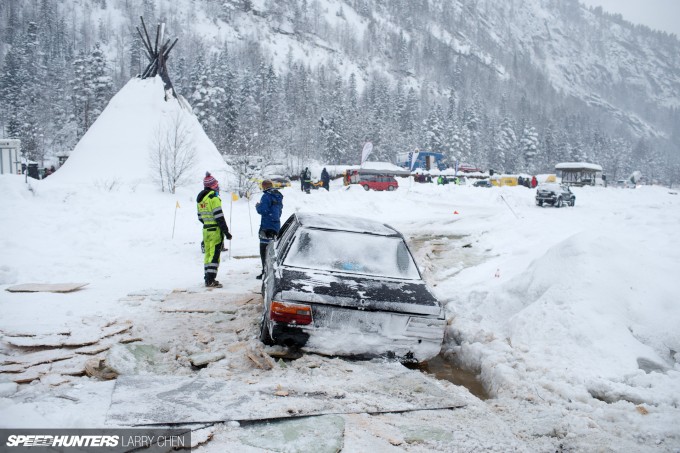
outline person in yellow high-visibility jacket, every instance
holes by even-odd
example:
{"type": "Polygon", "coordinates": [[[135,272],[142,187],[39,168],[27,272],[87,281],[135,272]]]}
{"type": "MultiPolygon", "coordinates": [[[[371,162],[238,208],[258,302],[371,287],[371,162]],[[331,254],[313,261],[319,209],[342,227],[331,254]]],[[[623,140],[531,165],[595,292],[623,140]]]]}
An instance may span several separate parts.
{"type": "Polygon", "coordinates": [[[219,197],[219,186],[218,181],[207,172],[204,181],[204,189],[197,195],[197,201],[198,219],[203,225],[204,259],[204,278],[206,287],[223,287],[216,279],[220,260],[220,256],[223,246],[223,236],[228,240],[232,240],[222,209],[221,199],[219,197]]]}

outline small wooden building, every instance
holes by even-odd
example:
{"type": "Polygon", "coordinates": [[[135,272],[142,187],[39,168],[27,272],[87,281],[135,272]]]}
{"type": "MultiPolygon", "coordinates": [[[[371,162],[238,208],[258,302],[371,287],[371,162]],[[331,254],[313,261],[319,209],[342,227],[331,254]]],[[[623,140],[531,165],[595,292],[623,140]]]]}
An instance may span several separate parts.
{"type": "Polygon", "coordinates": [[[602,169],[601,165],[583,162],[567,162],[558,164],[554,167],[559,176],[560,174],[562,183],[572,186],[576,186],[595,185],[601,181],[602,169]]]}
{"type": "Polygon", "coordinates": [[[20,147],[20,140],[16,139],[0,139],[0,174],[21,174],[20,147]]]}

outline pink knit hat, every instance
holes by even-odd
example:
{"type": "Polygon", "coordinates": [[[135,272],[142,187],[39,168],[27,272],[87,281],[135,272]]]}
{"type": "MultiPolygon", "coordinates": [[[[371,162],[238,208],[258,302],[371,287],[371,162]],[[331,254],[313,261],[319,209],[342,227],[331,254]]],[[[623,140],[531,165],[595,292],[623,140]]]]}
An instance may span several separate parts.
{"type": "Polygon", "coordinates": [[[206,188],[210,188],[214,190],[218,189],[219,187],[218,181],[208,172],[206,172],[206,175],[203,181],[205,189],[206,188]]]}

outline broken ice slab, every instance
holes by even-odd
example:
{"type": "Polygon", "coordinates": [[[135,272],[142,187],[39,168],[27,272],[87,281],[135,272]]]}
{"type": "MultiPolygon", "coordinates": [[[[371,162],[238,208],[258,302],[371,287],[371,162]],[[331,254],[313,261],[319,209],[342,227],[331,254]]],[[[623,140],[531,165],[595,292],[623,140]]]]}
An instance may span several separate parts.
{"type": "Polygon", "coordinates": [[[192,355],[188,358],[192,364],[197,367],[208,364],[208,363],[215,362],[224,358],[225,354],[221,352],[208,352],[202,353],[192,355]]]}
{"type": "Polygon", "coordinates": [[[50,373],[40,377],[40,382],[47,385],[54,386],[58,386],[62,384],[70,382],[69,378],[59,374],[54,374],[50,373]]]}
{"type": "Polygon", "coordinates": [[[18,391],[19,387],[17,383],[13,382],[0,382],[0,397],[10,397],[16,393],[18,391]]]}
{"type": "Polygon", "coordinates": [[[77,376],[85,374],[85,368],[87,361],[91,359],[91,356],[77,355],[75,357],[53,363],[51,365],[50,369],[50,373],[58,373],[64,375],[77,376]]]}
{"type": "MultiPolygon", "coordinates": [[[[398,363],[362,363],[357,373],[347,374],[344,368],[329,366],[317,368],[313,378],[301,378],[299,372],[291,367],[278,369],[276,374],[264,376],[257,382],[245,383],[237,377],[230,379],[212,379],[193,376],[122,376],[117,380],[108,414],[109,421],[117,424],[130,425],[217,422],[231,420],[259,420],[329,414],[398,412],[416,410],[456,408],[466,406],[467,391],[448,383],[431,378],[417,371],[408,370],[398,363]],[[289,393],[285,398],[276,394],[283,387],[289,393]]],[[[349,361],[346,367],[354,368],[349,361]]]]}
{"type": "Polygon", "coordinates": [[[75,291],[89,284],[87,283],[66,283],[50,284],[30,283],[12,286],[5,289],[6,291],[13,292],[46,292],[65,293],[75,291]]]}
{"type": "Polygon", "coordinates": [[[162,312],[187,312],[206,313],[221,312],[235,314],[240,307],[253,301],[254,297],[242,294],[233,294],[221,292],[217,293],[213,292],[199,292],[197,293],[172,293],[167,296],[161,307],[162,312]]]}
{"type": "Polygon", "coordinates": [[[24,383],[29,383],[39,378],[43,375],[49,372],[50,368],[50,364],[42,364],[30,368],[20,373],[14,374],[9,375],[9,380],[19,384],[24,383]]]}
{"type": "Polygon", "coordinates": [[[108,352],[106,358],[106,366],[119,375],[142,374],[162,374],[172,372],[175,367],[171,360],[162,353],[158,347],[147,344],[116,344],[111,347],[108,352]]]}
{"type": "Polygon", "coordinates": [[[268,451],[304,452],[327,453],[336,453],[342,450],[345,425],[344,419],[336,415],[326,415],[317,417],[308,417],[291,420],[283,420],[270,423],[253,425],[243,428],[244,434],[239,436],[239,440],[246,445],[261,448],[268,451]]]}
{"type": "Polygon", "coordinates": [[[55,334],[23,336],[4,337],[4,341],[14,346],[21,347],[53,347],[76,346],[85,346],[92,345],[103,339],[128,331],[132,328],[132,324],[114,324],[106,326],[87,326],[74,332],[67,334],[55,334]]]}
{"type": "Polygon", "coordinates": [[[163,296],[169,292],[168,290],[158,289],[142,289],[144,290],[139,290],[128,293],[127,297],[146,297],[159,296],[163,296]]]}
{"type": "Polygon", "coordinates": [[[425,442],[451,443],[454,439],[454,434],[448,427],[428,426],[418,425],[416,426],[402,426],[401,429],[403,435],[404,441],[410,444],[413,443],[427,443],[425,442]]]}
{"type": "Polygon", "coordinates": [[[67,359],[75,356],[74,352],[67,350],[61,350],[49,349],[51,350],[46,350],[29,353],[25,353],[17,356],[9,356],[5,357],[1,364],[3,365],[16,364],[25,366],[26,368],[32,366],[44,363],[49,363],[67,359]]]}
{"type": "Polygon", "coordinates": [[[245,352],[247,357],[259,368],[265,370],[269,370],[273,368],[275,364],[274,360],[267,354],[264,351],[261,345],[251,345],[247,347],[245,352]]]}
{"type": "Polygon", "coordinates": [[[107,367],[104,359],[93,358],[86,361],[85,366],[85,373],[87,376],[96,378],[102,380],[106,380],[115,379],[118,375],[117,373],[108,367],[107,367]]]}

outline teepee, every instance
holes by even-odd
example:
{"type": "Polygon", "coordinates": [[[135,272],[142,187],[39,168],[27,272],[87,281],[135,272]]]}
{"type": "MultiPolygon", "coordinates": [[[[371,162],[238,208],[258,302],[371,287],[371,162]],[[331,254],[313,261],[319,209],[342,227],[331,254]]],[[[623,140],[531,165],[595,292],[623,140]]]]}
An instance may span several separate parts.
{"type": "MultiPolygon", "coordinates": [[[[169,51],[169,40],[160,47],[153,48],[142,37],[151,61],[141,77],[133,78],[114,96],[104,110],[73,149],[67,161],[50,179],[106,188],[151,184],[161,190],[174,192],[174,188],[186,184],[200,184],[207,170],[226,183],[230,169],[213,143],[208,137],[185,99],[175,94],[167,72],[166,64],[169,51]]],[[[161,31],[164,27],[159,26],[156,42],[161,38],[161,31]]]]}

